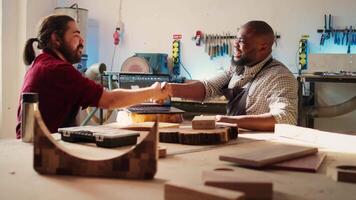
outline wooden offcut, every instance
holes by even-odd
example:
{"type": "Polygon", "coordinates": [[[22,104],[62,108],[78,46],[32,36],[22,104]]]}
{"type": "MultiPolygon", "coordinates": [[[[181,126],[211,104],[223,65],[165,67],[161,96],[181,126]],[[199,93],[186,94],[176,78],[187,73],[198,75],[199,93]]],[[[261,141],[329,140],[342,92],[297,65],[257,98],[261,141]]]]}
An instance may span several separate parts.
{"type": "Polygon", "coordinates": [[[216,117],[214,116],[206,116],[200,115],[202,116],[195,116],[192,121],[192,128],[195,129],[215,129],[216,125],[216,117]]]}
{"type": "Polygon", "coordinates": [[[222,189],[214,187],[207,186],[201,185],[195,185],[183,183],[166,183],[164,187],[164,199],[167,200],[243,200],[245,195],[241,192],[234,191],[222,189]]]}
{"type": "Polygon", "coordinates": [[[318,152],[318,153],[290,160],[278,163],[277,163],[267,166],[269,168],[286,170],[297,171],[307,172],[316,173],[325,159],[326,157],[326,153],[318,152]]]}
{"type": "Polygon", "coordinates": [[[167,149],[168,148],[164,147],[159,146],[158,152],[159,156],[159,158],[165,158],[167,155],[167,149]]]}
{"type": "Polygon", "coordinates": [[[230,171],[204,171],[202,175],[203,181],[205,185],[237,191],[245,193],[247,199],[260,200],[265,199],[263,200],[268,200],[273,198],[273,185],[272,181],[267,178],[269,177],[261,177],[242,175],[241,173],[230,171]]]}
{"type": "Polygon", "coordinates": [[[158,153],[157,122],[151,128],[144,140],[122,155],[109,159],[98,160],[92,159],[87,159],[74,154],[53,138],[42,119],[39,110],[35,110],[34,153],[34,168],[38,173],[45,174],[70,175],[81,176],[107,177],[112,178],[143,179],[153,179],[157,171],[158,153]]]}
{"type": "Polygon", "coordinates": [[[257,147],[248,152],[234,153],[232,154],[222,155],[218,158],[221,160],[231,162],[244,166],[255,167],[261,167],[272,164],[280,162],[289,160],[300,157],[317,153],[318,149],[313,147],[309,147],[283,144],[267,142],[261,141],[263,142],[258,142],[254,143],[257,147]]]}
{"type": "Polygon", "coordinates": [[[356,183],[356,165],[342,165],[334,167],[329,167],[326,174],[334,180],[340,182],[356,183]]]}

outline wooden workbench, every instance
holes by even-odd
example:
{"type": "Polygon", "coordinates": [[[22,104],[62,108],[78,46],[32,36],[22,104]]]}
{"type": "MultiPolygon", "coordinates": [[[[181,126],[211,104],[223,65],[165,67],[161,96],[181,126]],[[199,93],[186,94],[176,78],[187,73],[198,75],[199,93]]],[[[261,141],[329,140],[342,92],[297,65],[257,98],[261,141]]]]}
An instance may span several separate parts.
{"type": "MultiPolygon", "coordinates": [[[[159,160],[158,172],[153,180],[145,181],[124,180],[120,179],[90,178],[67,176],[51,176],[38,174],[34,171],[32,162],[33,156],[33,145],[13,139],[0,139],[0,200],[15,199],[19,200],[24,199],[48,199],[55,200],[84,199],[88,200],[93,199],[152,199],[159,200],[164,198],[163,186],[165,182],[170,181],[188,182],[194,184],[202,185],[202,171],[218,168],[230,168],[237,172],[258,177],[268,177],[274,182],[274,199],[324,199],[356,199],[356,184],[337,182],[326,176],[326,167],[341,164],[352,164],[356,165],[355,152],[343,153],[328,151],[326,156],[328,157],[317,174],[309,173],[274,170],[255,170],[244,168],[218,160],[219,155],[226,153],[240,152],[252,148],[258,148],[261,139],[266,140],[291,143],[295,142],[290,139],[279,138],[271,133],[258,133],[250,134],[239,134],[239,141],[232,141],[227,144],[215,146],[193,146],[162,143],[161,146],[167,147],[168,157],[159,160]]],[[[89,156],[93,154],[105,157],[116,154],[116,151],[92,147],[81,147],[75,144],[68,144],[68,148],[85,153],[89,156]]],[[[117,152],[125,151],[124,147],[117,152]]],[[[328,150],[320,148],[321,152],[328,150]]]]}

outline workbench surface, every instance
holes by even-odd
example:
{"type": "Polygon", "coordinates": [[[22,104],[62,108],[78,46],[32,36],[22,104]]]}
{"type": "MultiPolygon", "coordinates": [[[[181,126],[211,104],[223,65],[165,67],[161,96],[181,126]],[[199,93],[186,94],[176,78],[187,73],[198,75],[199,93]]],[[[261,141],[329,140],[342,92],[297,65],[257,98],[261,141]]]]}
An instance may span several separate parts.
{"type": "MultiPolygon", "coordinates": [[[[262,140],[273,142],[302,143],[291,139],[280,138],[272,133],[251,133],[247,132],[239,135],[239,139],[223,145],[211,146],[193,146],[177,144],[160,143],[160,146],[167,147],[168,157],[159,160],[158,170],[154,179],[142,181],[132,180],[97,178],[91,178],[71,176],[52,176],[39,174],[33,170],[33,145],[13,139],[0,139],[0,200],[14,199],[18,200],[25,199],[48,199],[55,200],[74,199],[78,200],[83,199],[153,199],[157,200],[164,199],[164,183],[168,181],[188,182],[192,184],[202,185],[202,170],[213,170],[217,168],[229,168],[237,172],[256,177],[269,177],[274,183],[274,199],[321,199],[356,199],[356,184],[337,182],[326,176],[326,168],[342,164],[351,164],[356,165],[356,152],[342,153],[320,148],[319,151],[325,151],[328,156],[317,173],[294,172],[279,170],[255,170],[241,167],[218,159],[221,154],[245,151],[249,149],[258,147],[262,140]]],[[[70,149],[86,152],[90,155],[99,150],[92,151],[96,147],[85,147],[83,151],[81,145],[67,143],[70,149]]],[[[117,154],[114,150],[101,149],[99,155],[117,154]]],[[[125,151],[124,148],[117,151],[125,151]]]]}

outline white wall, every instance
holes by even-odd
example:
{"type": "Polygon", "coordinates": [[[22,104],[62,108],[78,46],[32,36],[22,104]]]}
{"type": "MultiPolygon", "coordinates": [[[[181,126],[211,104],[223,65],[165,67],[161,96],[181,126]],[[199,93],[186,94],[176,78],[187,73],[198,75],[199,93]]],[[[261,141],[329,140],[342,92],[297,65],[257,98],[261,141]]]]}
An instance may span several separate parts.
{"type": "Polygon", "coordinates": [[[1,106],[3,111],[1,113],[2,117],[1,137],[5,135],[9,135],[10,131],[14,137],[15,133],[15,125],[17,100],[14,93],[18,91],[17,88],[18,83],[17,78],[19,81],[18,66],[19,60],[17,55],[18,53],[18,35],[19,29],[18,27],[19,15],[14,15],[15,11],[19,12],[19,1],[3,0],[3,19],[2,30],[3,38],[2,44],[3,52],[3,56],[1,68],[1,74],[2,102],[1,106]]]}
{"type": "MultiPolygon", "coordinates": [[[[323,28],[324,14],[333,14],[334,28],[343,28],[350,25],[356,26],[356,0],[302,0],[298,1],[272,0],[263,1],[259,0],[252,0],[248,1],[240,0],[183,0],[179,1],[167,0],[153,0],[149,1],[135,0],[122,0],[121,20],[124,24],[124,30],[120,49],[115,59],[114,70],[119,70],[123,61],[137,52],[164,52],[171,55],[172,34],[177,33],[183,34],[182,45],[182,61],[191,73],[194,79],[201,79],[210,77],[229,65],[229,57],[224,57],[212,60],[204,52],[203,47],[196,47],[191,39],[197,30],[209,33],[236,32],[237,27],[249,20],[259,19],[267,21],[281,36],[278,45],[274,50],[274,56],[286,64],[292,72],[297,72],[296,57],[299,38],[304,34],[310,35],[309,41],[311,53],[330,52],[330,46],[319,47],[320,35],[315,30],[323,28]]],[[[97,38],[94,43],[88,43],[88,48],[98,53],[98,60],[89,62],[103,62],[110,66],[113,52],[112,35],[115,28],[119,14],[119,0],[107,0],[100,4],[93,0],[80,0],[76,1],[64,0],[58,0],[58,5],[67,6],[76,2],[82,7],[89,9],[89,17],[96,26],[89,25],[88,35],[94,34],[97,38]]],[[[324,106],[342,102],[356,95],[356,84],[341,85],[321,84],[318,104],[324,106]]],[[[356,115],[356,110],[346,115],[335,118],[316,119],[316,128],[337,131],[352,131],[356,130],[356,115]]],[[[336,53],[346,53],[346,48],[337,48],[336,53]]],[[[356,47],[352,47],[352,52],[356,54],[356,47]]],[[[93,56],[89,54],[89,60],[93,56]]],[[[185,76],[184,71],[180,70],[185,76]]]]}
{"type": "MultiPolygon", "coordinates": [[[[182,60],[192,73],[194,78],[198,79],[213,76],[217,68],[226,67],[229,62],[227,57],[211,61],[204,52],[202,47],[196,47],[191,39],[197,30],[210,33],[236,32],[237,27],[249,20],[260,19],[267,21],[282,36],[277,47],[274,52],[275,56],[289,66],[292,71],[296,71],[296,58],[297,44],[302,34],[310,34],[311,51],[320,51],[319,42],[320,35],[316,33],[317,29],[323,27],[324,13],[330,13],[334,15],[334,21],[338,28],[343,28],[347,25],[356,24],[354,11],[356,7],[356,2],[352,0],[319,0],[309,1],[305,0],[297,1],[271,0],[266,1],[254,0],[247,1],[237,0],[182,0],[178,2],[171,0],[154,0],[150,1],[132,0],[122,0],[122,20],[124,24],[123,40],[120,46],[120,51],[114,69],[119,70],[123,61],[136,52],[165,52],[171,54],[172,33],[183,33],[182,43],[182,60]],[[200,70],[204,68],[204,74],[200,70]]],[[[58,0],[58,5],[63,6],[76,2],[82,7],[89,9],[89,17],[94,21],[98,22],[99,34],[98,52],[100,61],[110,64],[113,52],[112,35],[117,23],[119,0],[107,0],[99,4],[94,0],[80,0],[76,1],[66,0],[58,0]]]]}
{"type": "MultiPolygon", "coordinates": [[[[343,28],[348,25],[356,25],[356,0],[303,0],[297,1],[275,0],[252,0],[248,1],[238,0],[183,0],[179,1],[167,0],[154,0],[150,1],[136,0],[122,0],[122,20],[124,24],[124,30],[120,48],[116,55],[113,70],[119,70],[122,62],[136,52],[161,52],[171,54],[172,34],[177,33],[183,34],[182,45],[182,61],[196,80],[213,76],[221,68],[227,68],[230,58],[224,57],[212,60],[204,53],[203,47],[196,47],[191,39],[197,29],[209,33],[220,33],[225,32],[236,33],[237,27],[249,20],[260,19],[267,21],[282,37],[274,51],[274,56],[286,64],[292,71],[296,73],[296,54],[298,42],[302,34],[310,34],[311,51],[325,51],[318,45],[320,37],[316,30],[323,27],[323,15],[329,13],[334,15],[334,21],[338,28],[343,28]]],[[[13,136],[20,84],[11,85],[7,82],[17,77],[17,83],[21,83],[25,67],[20,63],[24,41],[24,37],[35,36],[35,27],[40,16],[44,16],[52,12],[55,6],[68,6],[74,3],[89,10],[88,45],[88,51],[90,63],[97,62],[104,62],[110,67],[114,48],[112,36],[115,29],[119,14],[118,10],[120,0],[107,0],[98,2],[97,0],[54,0],[50,1],[40,0],[25,0],[26,4],[21,1],[3,0],[4,15],[3,20],[3,39],[3,47],[16,47],[14,48],[6,48],[6,52],[3,51],[2,74],[2,102],[4,128],[0,135],[9,134],[13,136]],[[26,23],[25,35],[19,32],[26,23]],[[16,15],[12,14],[22,11],[27,13],[16,15]],[[22,22],[19,18],[24,16],[28,17],[22,22]],[[12,25],[22,23],[21,28],[12,25]]],[[[350,123],[356,120],[356,111],[346,116],[318,121],[318,126],[324,129],[335,128],[341,130],[356,130],[356,123],[350,123]]],[[[323,102],[331,103],[326,100],[331,96],[333,102],[339,102],[356,94],[355,86],[337,88],[339,94],[327,93],[319,95],[323,102]]],[[[355,46],[352,52],[356,52],[355,46]]]]}
{"type": "MultiPolygon", "coordinates": [[[[1,0],[0,5],[0,83],[2,83],[2,63],[3,65],[2,58],[2,52],[3,47],[2,43],[3,39],[2,36],[3,36],[2,32],[3,28],[3,0],[1,0]]],[[[2,112],[3,98],[2,85],[0,85],[0,113],[3,113],[2,112]]],[[[2,115],[0,114],[0,130],[2,130],[3,124],[2,115]]],[[[0,136],[1,138],[1,134],[0,132],[0,136]]]]}
{"type": "Polygon", "coordinates": [[[1,75],[1,97],[2,101],[1,106],[2,111],[1,113],[2,123],[0,137],[15,137],[15,131],[17,111],[19,100],[19,93],[23,80],[24,75],[26,68],[22,60],[22,53],[25,42],[29,37],[35,37],[36,35],[37,24],[40,18],[51,13],[55,5],[55,0],[2,0],[3,11],[2,20],[2,50],[1,75]]]}

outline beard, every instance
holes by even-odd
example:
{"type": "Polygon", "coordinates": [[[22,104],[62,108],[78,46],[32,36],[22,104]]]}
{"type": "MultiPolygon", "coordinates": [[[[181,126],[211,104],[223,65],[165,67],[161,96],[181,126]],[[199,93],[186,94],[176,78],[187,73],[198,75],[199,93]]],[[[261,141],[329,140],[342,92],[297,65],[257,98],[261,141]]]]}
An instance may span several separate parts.
{"type": "Polygon", "coordinates": [[[231,60],[231,64],[234,66],[245,66],[250,67],[254,65],[256,61],[257,51],[256,49],[252,49],[248,51],[241,54],[240,58],[238,58],[233,55],[231,60]]]}
{"type": "Polygon", "coordinates": [[[249,59],[249,58],[245,56],[241,56],[240,58],[235,58],[235,56],[232,56],[231,61],[231,65],[236,66],[245,66],[249,64],[250,62],[251,64],[251,59],[249,59]]]}
{"type": "Polygon", "coordinates": [[[66,43],[62,42],[63,43],[59,46],[58,51],[63,54],[63,55],[66,59],[66,60],[72,64],[79,63],[81,61],[82,53],[81,48],[82,50],[84,46],[81,44],[79,44],[73,51],[66,43]]]}

